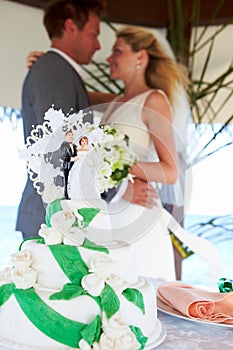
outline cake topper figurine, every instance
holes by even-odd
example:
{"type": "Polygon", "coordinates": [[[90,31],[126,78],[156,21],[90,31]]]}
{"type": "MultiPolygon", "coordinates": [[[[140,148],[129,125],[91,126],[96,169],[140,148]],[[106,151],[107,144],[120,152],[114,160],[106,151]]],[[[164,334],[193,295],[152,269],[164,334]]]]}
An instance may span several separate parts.
{"type": "Polygon", "coordinates": [[[31,180],[38,193],[42,196],[42,200],[47,204],[59,199],[69,197],[69,191],[70,171],[73,167],[75,161],[81,157],[89,165],[85,165],[85,174],[82,170],[82,178],[91,178],[99,197],[101,193],[119,185],[125,178],[134,181],[129,171],[132,164],[136,162],[136,156],[129,144],[129,137],[110,125],[99,126],[98,122],[91,124],[88,122],[83,122],[83,117],[91,111],[82,111],[65,116],[61,109],[56,111],[53,105],[45,114],[44,118],[45,122],[41,125],[36,126],[32,131],[23,149],[20,150],[20,157],[27,161],[27,169],[31,180]],[[54,161],[53,154],[59,153],[60,160],[54,161]],[[87,150],[85,157],[81,156],[81,152],[83,148],[87,150]],[[80,149],[75,145],[80,142],[80,149]],[[63,185],[60,181],[64,176],[63,185]],[[89,176],[86,172],[89,170],[89,176]]]}
{"type": "Polygon", "coordinates": [[[75,161],[78,160],[77,151],[77,146],[74,142],[73,144],[74,139],[74,135],[72,130],[70,129],[65,132],[65,139],[62,143],[60,149],[60,158],[62,162],[62,169],[64,177],[64,195],[66,199],[69,199],[68,194],[68,181],[69,173],[75,161]]]}

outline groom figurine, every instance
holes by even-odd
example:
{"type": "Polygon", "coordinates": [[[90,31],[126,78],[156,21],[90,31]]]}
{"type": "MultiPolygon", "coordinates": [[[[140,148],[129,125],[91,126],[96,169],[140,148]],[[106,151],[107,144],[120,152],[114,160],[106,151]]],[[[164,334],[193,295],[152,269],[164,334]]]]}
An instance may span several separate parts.
{"type": "Polygon", "coordinates": [[[60,149],[60,157],[62,161],[62,169],[64,177],[64,195],[66,199],[69,199],[68,192],[68,181],[69,173],[74,163],[78,158],[77,153],[77,146],[73,143],[74,137],[72,130],[67,130],[65,134],[65,139],[62,143],[60,149]]]}

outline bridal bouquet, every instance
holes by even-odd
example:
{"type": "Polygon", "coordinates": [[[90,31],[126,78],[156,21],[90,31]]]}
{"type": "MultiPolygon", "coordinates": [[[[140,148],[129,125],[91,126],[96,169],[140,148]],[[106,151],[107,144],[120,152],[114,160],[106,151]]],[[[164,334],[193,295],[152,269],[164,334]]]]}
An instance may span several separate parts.
{"type": "Polygon", "coordinates": [[[127,179],[133,181],[133,176],[129,173],[131,165],[137,162],[135,154],[129,144],[129,137],[125,134],[115,128],[111,125],[104,125],[99,129],[102,133],[102,137],[101,141],[93,144],[94,153],[93,154],[93,162],[96,168],[97,183],[99,188],[100,193],[101,193],[119,185],[123,180],[123,179],[127,179]]]}

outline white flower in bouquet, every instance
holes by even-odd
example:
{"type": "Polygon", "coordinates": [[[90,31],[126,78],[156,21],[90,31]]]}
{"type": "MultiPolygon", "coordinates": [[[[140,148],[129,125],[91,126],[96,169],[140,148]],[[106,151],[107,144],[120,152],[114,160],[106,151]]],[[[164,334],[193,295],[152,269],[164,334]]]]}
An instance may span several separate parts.
{"type": "Polygon", "coordinates": [[[92,155],[96,169],[98,186],[99,190],[101,193],[119,185],[123,179],[128,179],[132,181],[133,178],[131,174],[129,173],[131,165],[136,162],[136,157],[132,149],[130,148],[128,136],[122,133],[110,125],[104,125],[102,129],[104,133],[104,137],[101,143],[96,143],[94,146],[95,153],[96,154],[92,155]]]}
{"type": "Polygon", "coordinates": [[[101,181],[103,179],[109,180],[112,173],[112,165],[110,161],[106,162],[104,162],[103,165],[99,171],[98,175],[100,179],[99,180],[101,181]]]}

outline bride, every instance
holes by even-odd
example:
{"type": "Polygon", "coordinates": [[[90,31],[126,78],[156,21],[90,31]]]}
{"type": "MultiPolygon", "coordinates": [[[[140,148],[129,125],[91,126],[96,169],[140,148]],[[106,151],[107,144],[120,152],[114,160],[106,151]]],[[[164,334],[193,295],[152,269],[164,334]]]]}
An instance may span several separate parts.
{"type": "MultiPolygon", "coordinates": [[[[135,186],[129,184],[125,192],[123,185],[119,191],[125,193],[117,202],[117,197],[121,197],[122,193],[118,193],[107,207],[110,213],[114,239],[125,242],[130,242],[135,253],[139,274],[152,277],[161,277],[168,280],[175,280],[175,269],[173,249],[169,231],[173,232],[177,238],[192,250],[211,262],[217,271],[219,262],[218,255],[211,243],[185,231],[162,206],[159,199],[155,199],[153,187],[159,184],[172,184],[177,183],[178,173],[178,160],[174,137],[175,136],[182,140],[179,134],[174,135],[176,131],[173,122],[173,112],[175,100],[175,94],[186,89],[188,80],[182,66],[178,65],[162,48],[159,43],[151,32],[138,27],[124,27],[116,32],[117,38],[112,50],[111,56],[107,59],[110,65],[110,74],[112,79],[121,79],[124,84],[124,95],[115,99],[115,95],[96,93],[88,93],[93,105],[112,101],[101,122],[103,124],[111,124],[120,129],[129,136],[137,153],[139,162],[131,167],[131,171],[135,178],[135,186]]],[[[85,199],[92,195],[97,199],[93,178],[90,174],[83,176],[84,168],[77,170],[82,164],[88,167],[88,162],[78,162],[72,168],[72,173],[79,173],[80,177],[71,176],[75,182],[72,187],[75,192],[74,195],[85,199]],[[90,193],[80,193],[80,188],[86,188],[90,193]]]]}
{"type": "MultiPolygon", "coordinates": [[[[183,75],[178,66],[174,61],[164,54],[159,44],[149,31],[134,27],[126,27],[117,31],[117,38],[112,50],[112,54],[107,59],[110,65],[110,75],[112,79],[121,79],[124,83],[124,95],[114,100],[106,112],[101,122],[112,124],[128,135],[139,159],[138,164],[131,166],[131,172],[136,178],[153,184],[162,183],[172,184],[176,182],[178,175],[178,164],[172,120],[171,104],[173,99],[172,90],[176,84],[183,82],[183,75]]],[[[162,219],[163,209],[159,200],[155,205],[149,202],[142,205],[134,204],[131,199],[133,195],[128,188],[119,202],[109,204],[114,240],[133,242],[132,246],[136,256],[139,274],[154,277],[162,277],[169,280],[175,280],[175,270],[173,248],[168,229],[162,219]]]]}

